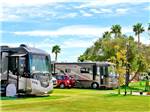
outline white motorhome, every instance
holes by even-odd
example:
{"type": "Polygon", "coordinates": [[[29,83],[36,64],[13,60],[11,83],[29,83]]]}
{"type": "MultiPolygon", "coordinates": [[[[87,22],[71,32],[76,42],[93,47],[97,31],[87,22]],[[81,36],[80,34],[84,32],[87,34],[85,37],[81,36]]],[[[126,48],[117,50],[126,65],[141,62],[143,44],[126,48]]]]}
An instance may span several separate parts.
{"type": "Polygon", "coordinates": [[[47,93],[53,90],[53,85],[51,72],[50,65],[50,55],[44,51],[36,48],[32,48],[23,44],[18,47],[14,48],[11,48],[7,46],[2,46],[0,47],[1,51],[0,58],[0,71],[1,91],[1,95],[12,96],[14,96],[20,94],[27,94],[42,95],[47,93]]]}
{"type": "Polygon", "coordinates": [[[116,88],[118,85],[117,74],[116,76],[115,69],[115,65],[109,62],[60,62],[62,63],[55,62],[53,65],[53,70],[54,74],[62,74],[62,72],[75,78],[76,82],[77,82],[76,85],[78,87],[83,87],[88,88],[86,87],[97,88],[116,88]]]}

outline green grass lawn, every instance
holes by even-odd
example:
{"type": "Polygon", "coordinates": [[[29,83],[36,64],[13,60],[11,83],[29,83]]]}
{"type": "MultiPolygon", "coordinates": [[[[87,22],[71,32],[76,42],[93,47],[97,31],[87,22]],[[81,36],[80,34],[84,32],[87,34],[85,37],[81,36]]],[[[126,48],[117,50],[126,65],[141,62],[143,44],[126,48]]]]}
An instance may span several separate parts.
{"type": "Polygon", "coordinates": [[[1,101],[1,106],[2,112],[150,112],[150,97],[148,96],[132,96],[128,95],[126,96],[114,94],[114,92],[117,93],[115,90],[100,90],[80,89],[55,89],[53,93],[50,96],[46,97],[40,97],[28,98],[30,97],[22,98],[3,98],[1,101]]]}
{"type": "Polygon", "coordinates": [[[132,91],[136,90],[134,91],[139,90],[145,91],[146,85],[146,81],[140,81],[136,82],[133,82],[129,84],[129,88],[130,87],[134,90],[132,91]]]}

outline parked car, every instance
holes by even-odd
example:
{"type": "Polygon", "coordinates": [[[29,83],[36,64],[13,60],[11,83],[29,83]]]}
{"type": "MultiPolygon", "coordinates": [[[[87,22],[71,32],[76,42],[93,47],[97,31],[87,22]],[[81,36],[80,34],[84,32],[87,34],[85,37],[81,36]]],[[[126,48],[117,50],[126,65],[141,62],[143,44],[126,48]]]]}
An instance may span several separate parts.
{"type": "Polygon", "coordinates": [[[63,88],[67,87],[70,88],[75,86],[75,79],[74,78],[67,75],[56,75],[57,83],[57,87],[63,88]]]}

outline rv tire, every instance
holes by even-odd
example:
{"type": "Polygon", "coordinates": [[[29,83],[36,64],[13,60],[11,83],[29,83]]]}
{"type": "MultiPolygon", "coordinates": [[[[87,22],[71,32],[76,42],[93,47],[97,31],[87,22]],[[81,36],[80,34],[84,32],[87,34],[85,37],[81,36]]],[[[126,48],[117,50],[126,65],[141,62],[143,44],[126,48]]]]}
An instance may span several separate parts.
{"type": "Polygon", "coordinates": [[[91,86],[93,89],[97,89],[99,86],[100,85],[96,82],[93,82],[91,85],[91,86]]]}

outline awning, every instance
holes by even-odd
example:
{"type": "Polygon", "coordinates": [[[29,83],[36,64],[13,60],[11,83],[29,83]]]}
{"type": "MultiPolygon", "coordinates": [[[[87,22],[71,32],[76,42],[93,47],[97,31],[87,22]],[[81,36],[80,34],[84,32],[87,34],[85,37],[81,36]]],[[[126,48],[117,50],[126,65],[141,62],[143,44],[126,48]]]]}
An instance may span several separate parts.
{"type": "Polygon", "coordinates": [[[27,55],[25,54],[16,54],[18,53],[10,55],[12,57],[21,57],[27,55]]]}

